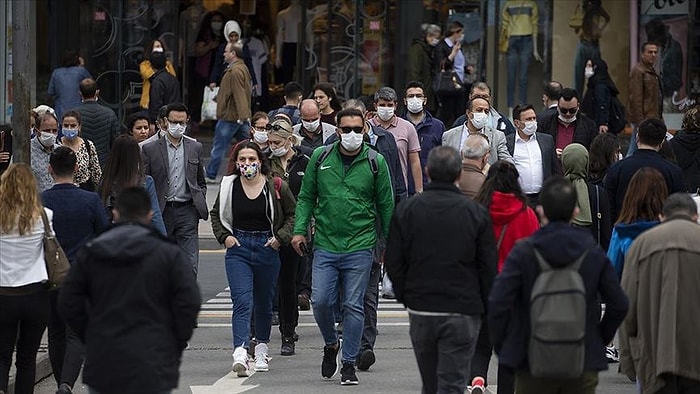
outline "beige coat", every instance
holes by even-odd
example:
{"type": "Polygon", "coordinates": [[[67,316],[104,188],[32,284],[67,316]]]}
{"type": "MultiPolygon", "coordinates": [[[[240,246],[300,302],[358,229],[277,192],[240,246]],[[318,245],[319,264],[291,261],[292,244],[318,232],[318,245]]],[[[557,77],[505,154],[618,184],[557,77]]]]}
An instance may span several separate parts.
{"type": "Polygon", "coordinates": [[[620,329],[620,372],[632,378],[639,376],[643,394],[652,394],[663,388],[664,382],[660,375],[668,373],[695,380],[700,379],[700,284],[700,225],[685,218],[678,218],[668,220],[642,234],[635,240],[627,254],[622,279],[622,287],[629,298],[630,310],[620,329]]]}
{"type": "Polygon", "coordinates": [[[243,60],[238,57],[224,72],[221,81],[219,91],[216,98],[217,102],[217,119],[234,122],[237,121],[248,121],[251,117],[251,95],[252,91],[251,78],[250,74],[243,60]]]}

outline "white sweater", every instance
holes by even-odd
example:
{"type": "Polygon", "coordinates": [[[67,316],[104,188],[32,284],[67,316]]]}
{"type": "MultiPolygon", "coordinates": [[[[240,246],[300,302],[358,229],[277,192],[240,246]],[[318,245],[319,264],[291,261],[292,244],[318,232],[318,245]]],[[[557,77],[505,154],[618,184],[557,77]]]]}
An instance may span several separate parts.
{"type": "MultiPolygon", "coordinates": [[[[19,235],[17,229],[8,234],[0,233],[0,287],[17,287],[40,282],[48,280],[44,257],[43,242],[44,225],[40,216],[35,222],[29,234],[19,235]]],[[[50,209],[44,208],[51,226],[53,213],[50,209]]]]}

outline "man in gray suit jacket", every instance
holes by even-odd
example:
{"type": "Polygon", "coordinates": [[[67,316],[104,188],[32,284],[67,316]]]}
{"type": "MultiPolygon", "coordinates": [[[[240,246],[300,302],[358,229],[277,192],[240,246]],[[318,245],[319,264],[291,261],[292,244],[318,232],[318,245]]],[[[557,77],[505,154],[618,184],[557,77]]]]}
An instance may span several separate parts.
{"type": "Polygon", "coordinates": [[[188,109],[182,104],[177,103],[168,105],[167,114],[168,127],[164,137],[146,144],[142,148],[142,154],[145,174],[153,177],[165,226],[169,237],[174,238],[179,246],[183,249],[192,265],[195,274],[197,273],[199,248],[198,231],[199,218],[205,220],[209,217],[206,201],[206,186],[202,158],[202,144],[184,134],[189,117],[188,109]]]}
{"type": "Polygon", "coordinates": [[[485,98],[475,97],[467,102],[466,112],[467,120],[463,125],[453,128],[445,132],[442,137],[442,146],[450,146],[461,152],[467,137],[470,134],[482,133],[488,138],[490,147],[490,153],[488,161],[490,166],[499,160],[503,160],[514,163],[513,159],[506,146],[505,135],[502,131],[496,130],[487,126],[490,107],[489,103],[485,98]]]}
{"type": "Polygon", "coordinates": [[[539,194],[543,184],[550,176],[563,174],[557,157],[553,137],[547,134],[537,132],[537,113],[532,105],[526,104],[516,106],[513,110],[513,116],[516,133],[506,136],[506,144],[509,152],[514,159],[516,168],[519,174],[519,182],[523,191],[528,198],[529,206],[535,207],[539,201],[539,194]]]}

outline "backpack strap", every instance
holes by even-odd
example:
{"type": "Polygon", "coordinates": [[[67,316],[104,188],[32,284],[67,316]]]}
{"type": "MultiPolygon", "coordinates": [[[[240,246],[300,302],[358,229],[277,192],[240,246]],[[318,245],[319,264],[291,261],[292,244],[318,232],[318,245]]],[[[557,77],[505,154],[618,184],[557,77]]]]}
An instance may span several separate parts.
{"type": "Polygon", "coordinates": [[[507,223],[503,225],[498,241],[496,247],[497,251],[500,250],[501,245],[504,239],[505,234],[508,226],[508,223],[507,223]]]}
{"type": "Polygon", "coordinates": [[[600,207],[599,190],[598,185],[594,185],[596,196],[596,207],[597,227],[597,240],[599,245],[601,241],[601,222],[602,216],[600,211],[600,207]]]}
{"type": "Polygon", "coordinates": [[[375,177],[375,179],[378,174],[377,152],[373,149],[375,148],[370,147],[368,150],[368,159],[371,171],[375,177]]]}
{"type": "Polygon", "coordinates": [[[580,267],[592,248],[596,246],[594,245],[586,250],[571,266],[572,270],[579,271],[580,267]]]}
{"type": "Polygon", "coordinates": [[[333,148],[333,144],[324,146],[324,148],[322,152],[318,157],[316,163],[316,167],[319,167],[322,163],[328,156],[332,150],[333,148]]]}
{"type": "MultiPolygon", "coordinates": [[[[554,269],[547,262],[543,257],[539,251],[533,246],[533,250],[536,258],[540,267],[541,271],[547,271],[554,269]]],[[[574,271],[579,271],[580,267],[590,251],[595,245],[589,248],[570,265],[571,269],[576,270],[574,271]]]]}
{"type": "Polygon", "coordinates": [[[273,184],[276,198],[281,201],[281,195],[280,191],[282,186],[282,178],[275,176],[273,178],[273,184]]]}

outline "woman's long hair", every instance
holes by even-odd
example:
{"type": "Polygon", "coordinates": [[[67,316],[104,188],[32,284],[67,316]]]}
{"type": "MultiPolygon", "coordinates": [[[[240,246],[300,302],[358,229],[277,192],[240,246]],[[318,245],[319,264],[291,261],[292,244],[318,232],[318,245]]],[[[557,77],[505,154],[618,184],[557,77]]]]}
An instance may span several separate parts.
{"type": "Polygon", "coordinates": [[[616,224],[628,224],[638,220],[644,220],[653,221],[658,220],[659,216],[662,212],[663,204],[668,195],[668,191],[665,180],[659,171],[650,167],[643,167],[636,172],[629,182],[618,219],[616,224]]]}
{"type": "Polygon", "coordinates": [[[527,204],[527,199],[518,181],[519,174],[515,166],[511,163],[500,160],[490,167],[486,178],[475,198],[475,201],[480,203],[487,207],[491,205],[493,193],[497,191],[500,192],[514,194],[516,198],[523,202],[523,204],[527,204]]]}
{"type": "Polygon", "coordinates": [[[35,220],[41,215],[42,206],[37,186],[37,182],[33,174],[31,167],[22,163],[16,163],[10,165],[0,178],[0,213],[0,233],[7,234],[13,232],[16,228],[20,235],[28,234],[31,230],[35,220]]]}
{"type": "Polygon", "coordinates": [[[610,166],[617,161],[617,156],[620,151],[620,145],[617,139],[617,136],[611,133],[604,133],[596,136],[591,143],[589,157],[589,178],[594,179],[600,178],[605,174],[606,174],[610,166]]]}
{"type": "Polygon", "coordinates": [[[113,193],[117,193],[128,187],[139,186],[143,183],[144,175],[140,148],[135,138],[130,135],[124,134],[116,138],[111,149],[103,171],[101,198],[106,207],[109,202],[110,197],[113,193]]]}
{"type": "Polygon", "coordinates": [[[340,100],[337,95],[336,91],[334,87],[331,83],[318,83],[313,89],[311,94],[312,98],[316,90],[321,90],[328,96],[330,100],[329,104],[333,110],[338,111],[342,110],[342,104],[340,100]]]}

